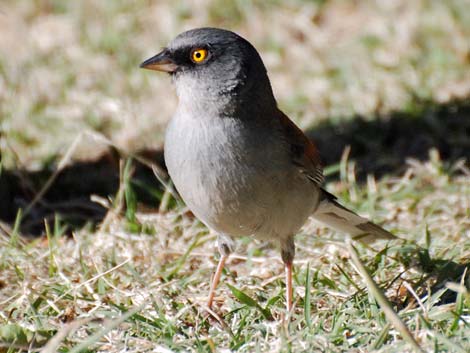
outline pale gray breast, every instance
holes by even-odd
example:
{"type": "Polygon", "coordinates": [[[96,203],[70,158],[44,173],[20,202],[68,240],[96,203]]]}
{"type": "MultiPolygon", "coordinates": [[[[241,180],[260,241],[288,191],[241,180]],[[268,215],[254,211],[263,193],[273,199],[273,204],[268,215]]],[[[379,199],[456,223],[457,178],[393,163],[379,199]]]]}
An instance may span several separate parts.
{"type": "Polygon", "coordinates": [[[169,173],[177,189],[188,206],[202,221],[215,230],[230,235],[255,235],[268,238],[274,233],[293,233],[300,227],[316,205],[316,194],[312,185],[297,169],[290,161],[288,146],[280,143],[279,129],[266,127],[260,128],[250,125],[255,123],[242,123],[238,119],[220,118],[195,118],[185,114],[180,115],[176,114],[168,126],[165,142],[165,158],[169,173]]]}

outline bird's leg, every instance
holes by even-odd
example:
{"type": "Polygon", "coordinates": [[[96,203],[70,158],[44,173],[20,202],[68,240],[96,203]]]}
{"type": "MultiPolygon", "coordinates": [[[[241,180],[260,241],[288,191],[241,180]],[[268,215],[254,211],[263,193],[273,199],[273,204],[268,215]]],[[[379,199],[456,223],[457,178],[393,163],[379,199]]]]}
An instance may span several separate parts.
{"type": "Polygon", "coordinates": [[[221,277],[226,261],[232,251],[233,245],[233,240],[228,236],[220,234],[217,239],[219,251],[221,256],[218,263],[213,279],[212,278],[207,304],[210,310],[212,307],[213,301],[215,294],[215,292],[221,277]]]}
{"type": "Polygon", "coordinates": [[[212,305],[215,294],[216,289],[218,284],[220,280],[221,274],[222,274],[225,263],[228,257],[228,255],[223,255],[221,254],[216,271],[212,280],[211,283],[208,300],[207,304],[210,310],[212,307],[212,305]]]}
{"type": "Polygon", "coordinates": [[[292,309],[293,298],[292,277],[292,262],[288,263],[285,263],[285,270],[286,290],[286,308],[289,313],[292,309]]]}
{"type": "Polygon", "coordinates": [[[285,266],[286,296],[286,308],[289,313],[292,310],[293,304],[293,294],[292,279],[293,261],[295,254],[295,247],[293,237],[289,237],[289,238],[281,243],[281,255],[283,262],[285,266]]]}

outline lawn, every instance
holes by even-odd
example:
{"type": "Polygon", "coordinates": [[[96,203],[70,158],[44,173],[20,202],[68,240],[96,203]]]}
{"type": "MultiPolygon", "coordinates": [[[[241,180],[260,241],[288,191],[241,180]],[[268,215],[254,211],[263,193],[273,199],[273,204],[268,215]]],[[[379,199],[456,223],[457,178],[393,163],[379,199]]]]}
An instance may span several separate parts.
{"type": "Polygon", "coordinates": [[[232,352],[411,352],[416,350],[388,315],[359,267],[363,266],[424,352],[470,352],[470,100],[470,4],[467,0],[440,1],[234,1],[224,4],[211,0],[180,4],[168,1],[87,1],[77,2],[20,0],[0,3],[0,352],[232,352]],[[346,245],[344,236],[309,220],[296,238],[294,311],[285,316],[283,266],[277,248],[242,238],[235,255],[230,258],[216,297],[215,316],[205,312],[205,301],[218,256],[214,237],[167,188],[161,150],[165,126],[177,104],[170,78],[139,69],[140,62],[159,51],[172,37],[186,29],[207,25],[229,28],[242,34],[261,51],[280,107],[318,143],[326,166],[327,188],[345,204],[373,220],[407,241],[354,243],[355,250],[346,245]]]}

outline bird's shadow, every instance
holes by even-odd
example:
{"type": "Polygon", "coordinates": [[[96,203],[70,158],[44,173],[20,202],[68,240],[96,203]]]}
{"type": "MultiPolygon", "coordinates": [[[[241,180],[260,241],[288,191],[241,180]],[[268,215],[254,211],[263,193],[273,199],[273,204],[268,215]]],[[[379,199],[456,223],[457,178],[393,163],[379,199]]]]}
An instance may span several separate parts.
{"type": "Polygon", "coordinates": [[[354,160],[356,164],[357,181],[364,181],[366,176],[370,174],[380,177],[385,174],[399,175],[407,169],[406,160],[410,158],[424,160],[428,159],[429,149],[434,148],[438,150],[443,161],[451,163],[461,158],[470,159],[470,100],[462,100],[440,105],[422,102],[416,112],[397,112],[371,119],[367,119],[359,116],[348,120],[342,119],[337,124],[329,120],[306,131],[307,135],[315,142],[320,152],[325,165],[331,165],[339,161],[346,146],[350,146],[349,159],[354,160]]]}
{"type": "MultiPolygon", "coordinates": [[[[445,104],[423,103],[420,111],[411,113],[397,112],[371,119],[361,117],[325,121],[305,132],[315,141],[327,166],[338,163],[346,146],[350,146],[350,154],[349,158],[356,161],[357,180],[362,183],[368,174],[373,174],[377,177],[386,174],[399,175],[406,169],[406,158],[427,159],[429,148],[436,148],[444,161],[451,162],[461,158],[470,159],[470,100],[462,100],[445,104]]],[[[68,166],[59,173],[47,191],[22,219],[20,230],[22,234],[44,234],[44,218],[51,223],[58,214],[69,230],[80,228],[85,224],[99,224],[107,212],[101,205],[91,200],[93,194],[104,198],[113,197],[117,194],[120,182],[120,172],[119,161],[124,158],[116,151],[111,149],[97,160],[77,162],[68,166]]],[[[18,170],[1,170],[0,175],[0,227],[2,222],[12,227],[19,210],[27,208],[39,191],[55,172],[55,162],[38,171],[18,170]]],[[[149,169],[136,161],[132,180],[136,189],[138,201],[147,207],[157,210],[163,188],[149,169]]],[[[135,152],[165,169],[162,150],[146,150],[135,152]]]]}

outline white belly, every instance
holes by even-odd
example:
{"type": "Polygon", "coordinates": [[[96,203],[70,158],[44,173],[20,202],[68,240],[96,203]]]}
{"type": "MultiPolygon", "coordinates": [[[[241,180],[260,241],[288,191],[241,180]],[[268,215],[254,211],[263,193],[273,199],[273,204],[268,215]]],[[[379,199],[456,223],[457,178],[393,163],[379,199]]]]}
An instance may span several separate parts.
{"type": "Polygon", "coordinates": [[[289,150],[284,146],[280,146],[275,132],[262,135],[252,133],[256,129],[245,124],[241,126],[236,120],[224,118],[216,123],[203,119],[180,118],[176,115],[170,123],[167,131],[165,145],[165,159],[169,173],[179,193],[188,206],[200,220],[215,231],[232,236],[243,235],[253,235],[258,238],[267,239],[291,236],[300,228],[318,204],[318,193],[311,182],[301,174],[290,161],[289,150]]]}

